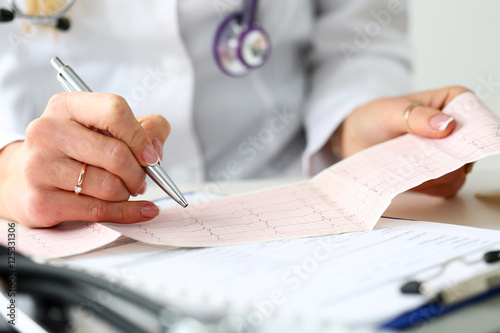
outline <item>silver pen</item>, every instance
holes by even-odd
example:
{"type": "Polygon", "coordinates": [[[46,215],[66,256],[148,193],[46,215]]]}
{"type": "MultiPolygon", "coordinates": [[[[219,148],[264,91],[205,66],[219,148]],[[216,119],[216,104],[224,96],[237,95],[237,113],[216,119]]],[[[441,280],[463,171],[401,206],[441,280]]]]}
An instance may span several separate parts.
{"type": "MultiPolygon", "coordinates": [[[[158,162],[157,164],[143,167],[147,175],[174,200],[182,206],[185,207],[189,204],[175,184],[163,169],[158,162]]],[[[58,72],[57,78],[59,82],[67,92],[83,91],[90,92],[92,91],[76,73],[69,66],[65,65],[56,57],[53,57],[50,62],[51,64],[58,72]]],[[[107,135],[112,136],[109,132],[105,131],[107,135]]]]}

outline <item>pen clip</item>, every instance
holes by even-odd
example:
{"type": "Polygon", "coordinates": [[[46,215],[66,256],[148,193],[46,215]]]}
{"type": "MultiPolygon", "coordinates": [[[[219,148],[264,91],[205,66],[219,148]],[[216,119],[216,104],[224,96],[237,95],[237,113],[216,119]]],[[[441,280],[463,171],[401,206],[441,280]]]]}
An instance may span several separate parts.
{"type": "Polygon", "coordinates": [[[74,88],[64,76],[62,73],[58,73],[57,78],[58,82],[62,85],[65,90],[69,92],[74,92],[76,91],[74,88]]]}

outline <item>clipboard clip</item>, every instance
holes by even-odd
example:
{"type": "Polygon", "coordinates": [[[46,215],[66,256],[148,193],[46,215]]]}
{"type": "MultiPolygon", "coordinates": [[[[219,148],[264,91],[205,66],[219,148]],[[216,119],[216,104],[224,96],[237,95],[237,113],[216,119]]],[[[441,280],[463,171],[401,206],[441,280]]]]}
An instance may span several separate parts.
{"type": "Polygon", "coordinates": [[[404,294],[415,294],[427,296],[428,298],[449,306],[459,303],[485,293],[496,290],[500,290],[500,265],[494,269],[467,279],[449,287],[439,290],[429,287],[428,283],[442,275],[450,264],[459,261],[466,265],[471,265],[483,262],[490,264],[500,262],[500,251],[491,251],[484,254],[480,259],[473,261],[467,261],[462,257],[452,259],[442,264],[438,272],[430,277],[422,281],[410,281],[401,286],[401,292],[404,294]]]}

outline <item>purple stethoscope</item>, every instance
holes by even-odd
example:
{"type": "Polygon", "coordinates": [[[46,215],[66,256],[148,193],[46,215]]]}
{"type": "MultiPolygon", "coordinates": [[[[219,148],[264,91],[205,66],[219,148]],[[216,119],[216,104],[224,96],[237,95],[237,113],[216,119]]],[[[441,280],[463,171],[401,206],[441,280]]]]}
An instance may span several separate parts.
{"type": "Polygon", "coordinates": [[[260,27],[255,23],[255,16],[257,8],[257,0],[246,0],[244,4],[242,12],[234,13],[225,18],[218,28],[215,35],[213,46],[213,52],[216,63],[221,70],[228,75],[235,77],[240,77],[249,74],[251,71],[264,65],[271,53],[271,43],[268,34],[260,27]]]}

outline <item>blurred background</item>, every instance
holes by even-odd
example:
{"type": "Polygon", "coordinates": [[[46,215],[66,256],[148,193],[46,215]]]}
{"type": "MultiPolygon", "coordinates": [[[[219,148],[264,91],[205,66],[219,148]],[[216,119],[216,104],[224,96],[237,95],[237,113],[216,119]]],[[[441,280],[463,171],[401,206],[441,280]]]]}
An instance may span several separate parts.
{"type": "Polygon", "coordinates": [[[496,0],[410,0],[410,38],[414,48],[414,82],[416,90],[426,90],[451,85],[462,85],[474,91],[499,117],[500,114],[500,1],[496,0]]]}

